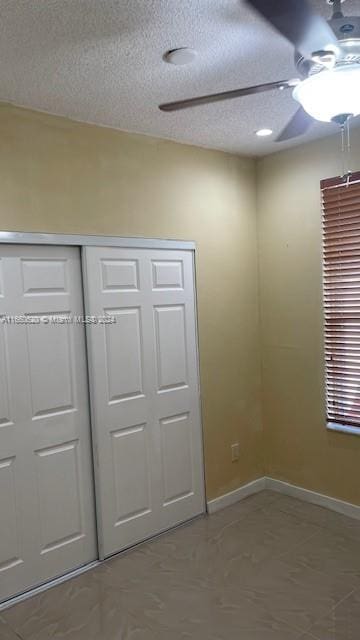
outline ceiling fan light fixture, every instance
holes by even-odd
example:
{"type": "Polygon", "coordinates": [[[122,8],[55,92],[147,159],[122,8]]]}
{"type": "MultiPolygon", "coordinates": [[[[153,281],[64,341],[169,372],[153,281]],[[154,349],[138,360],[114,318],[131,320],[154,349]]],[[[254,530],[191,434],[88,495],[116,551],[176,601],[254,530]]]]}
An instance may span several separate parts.
{"type": "Polygon", "coordinates": [[[354,64],[350,65],[322,71],[315,75],[309,77],[296,86],[293,92],[293,96],[302,106],[307,113],[315,119],[320,121],[329,122],[336,120],[338,117],[344,114],[355,116],[360,115],[360,92],[359,88],[360,80],[360,65],[354,64]]]}

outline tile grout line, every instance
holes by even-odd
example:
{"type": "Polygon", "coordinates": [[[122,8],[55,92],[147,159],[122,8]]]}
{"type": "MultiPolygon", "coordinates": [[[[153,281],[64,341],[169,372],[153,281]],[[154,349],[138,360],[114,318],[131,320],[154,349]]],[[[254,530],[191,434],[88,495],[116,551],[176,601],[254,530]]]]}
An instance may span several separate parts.
{"type": "MultiPolygon", "coordinates": [[[[261,510],[263,510],[269,505],[263,506],[265,505],[258,505],[248,512],[244,514],[238,519],[235,521],[238,523],[243,519],[245,519],[251,513],[255,513],[261,510]]],[[[259,493],[249,496],[243,500],[228,506],[218,511],[223,511],[227,509],[236,508],[236,505],[245,503],[247,499],[261,494],[263,492],[259,492],[259,493]]],[[[230,527],[234,525],[235,520],[234,522],[230,522],[226,524],[222,527],[220,532],[215,535],[218,535],[230,527]]],[[[215,512],[213,513],[206,513],[205,516],[207,518],[212,518],[215,514],[220,512],[215,512]]],[[[268,504],[272,504],[280,498],[280,496],[276,496],[268,504]]]]}
{"type": "MultiPolygon", "coordinates": [[[[309,635],[316,640],[321,640],[316,635],[315,637],[311,631],[311,629],[323,620],[326,620],[336,608],[353,595],[358,589],[355,588],[338,601],[335,605],[331,607],[327,613],[323,615],[318,618],[310,625],[308,629],[301,630],[297,627],[290,627],[295,631],[303,631],[303,635],[299,636],[299,640],[302,640],[303,636],[306,640],[307,635],[309,635]]],[[[327,575],[314,569],[312,570],[323,576],[327,575]]],[[[306,567],[311,570],[313,569],[310,567],[306,567]]]]}
{"type": "MultiPolygon", "coordinates": [[[[297,549],[317,536],[321,536],[324,530],[329,533],[329,529],[315,522],[314,526],[318,527],[318,531],[302,541],[302,542],[298,544],[290,551],[288,551],[278,556],[277,556],[280,560],[289,555],[293,551],[297,549]]],[[[311,566],[305,563],[306,564],[301,565],[323,576],[328,575],[322,571],[311,566]]],[[[314,524],[306,518],[304,518],[301,520],[299,516],[295,515],[289,511],[285,510],[281,513],[287,513],[295,517],[300,521],[304,521],[308,524],[314,524]]],[[[351,592],[350,592],[335,605],[332,607],[331,612],[339,604],[345,599],[351,595],[358,590],[355,586],[351,592]]],[[[342,536],[339,532],[334,532],[334,535],[341,537],[347,542],[346,536],[342,536]]],[[[331,530],[330,533],[333,533],[331,530]]]]}
{"type": "MultiPolygon", "coordinates": [[[[292,553],[304,544],[308,542],[317,536],[320,535],[320,532],[315,532],[304,539],[300,542],[295,545],[292,549],[280,554],[281,555],[275,556],[280,560],[285,557],[292,553]]],[[[307,567],[310,568],[311,570],[311,567],[307,567]]]]}
{"type": "MultiPolygon", "coordinates": [[[[310,517],[302,516],[301,517],[297,514],[290,510],[286,509],[286,507],[280,508],[279,506],[279,511],[291,515],[300,519],[308,524],[311,524],[318,527],[320,531],[318,532],[327,531],[328,533],[329,529],[326,524],[322,524],[312,521],[310,517]]],[[[342,532],[334,531],[333,534],[343,538],[352,540],[353,539],[351,534],[348,534],[342,530],[342,532]]],[[[327,510],[326,508],[319,505],[312,505],[322,509],[327,510]]],[[[346,518],[350,517],[343,514],[339,513],[338,515],[346,518]]],[[[297,500],[302,501],[297,498],[292,498],[297,500]]],[[[335,514],[338,512],[334,512],[330,512],[335,514]]],[[[285,496],[291,498],[291,496],[285,496]]],[[[281,494],[280,496],[286,494],[281,494]]]]}
{"type": "MultiPolygon", "coordinates": [[[[322,528],[317,523],[315,524],[309,520],[302,518],[296,514],[292,512],[287,510],[283,510],[279,509],[280,513],[289,515],[293,518],[300,523],[303,522],[312,525],[318,529],[317,531],[306,537],[300,542],[295,545],[292,549],[278,555],[274,556],[280,559],[290,554],[296,549],[317,536],[321,534],[322,528]]],[[[279,498],[280,500],[280,495],[279,498]]]]}
{"type": "MultiPolygon", "coordinates": [[[[299,523],[303,522],[315,526],[318,530],[298,543],[290,550],[280,555],[274,556],[274,558],[280,561],[284,557],[292,553],[297,549],[317,536],[320,536],[324,527],[305,518],[300,517],[298,514],[294,514],[291,510],[283,509],[279,509],[280,513],[285,514],[290,516],[299,523]]],[[[282,624],[286,624],[292,631],[300,633],[299,640],[310,638],[314,640],[321,640],[310,633],[310,630],[320,619],[325,618],[344,600],[349,597],[355,590],[355,589],[342,598],[337,604],[330,608],[327,614],[318,619],[310,625],[308,629],[303,629],[291,625],[280,617],[279,620],[282,624]]],[[[249,513],[254,513],[262,510],[266,512],[266,510],[277,502],[281,500],[281,494],[277,494],[265,505],[260,505],[255,508],[249,513]]],[[[305,567],[323,576],[327,575],[308,566],[305,567]]],[[[230,526],[234,523],[230,523],[224,527],[226,528],[230,526]]],[[[260,492],[256,495],[259,495],[263,492],[260,492]]],[[[231,509],[234,505],[230,505],[231,509]]]]}
{"type": "Polygon", "coordinates": [[[333,612],[344,602],[354,594],[357,590],[355,587],[352,591],[338,601],[330,610],[327,614],[320,617],[316,620],[310,629],[314,626],[316,625],[323,620],[324,620],[330,616],[332,612],[333,612]]]}
{"type": "MultiPolygon", "coordinates": [[[[314,525],[318,529],[316,532],[306,537],[300,542],[299,542],[291,549],[285,552],[278,555],[272,557],[277,558],[280,560],[291,553],[296,549],[302,545],[309,541],[313,538],[321,534],[322,528],[317,524],[314,525]]],[[[268,505],[260,505],[254,508],[254,510],[248,513],[254,513],[262,510],[266,512],[266,509],[281,499],[281,495],[274,492],[275,496],[270,500],[268,505]]],[[[303,521],[307,524],[313,524],[312,522],[305,519],[300,518],[297,514],[292,513],[291,511],[278,509],[281,513],[286,514],[290,516],[295,520],[300,523],[303,521]]],[[[230,527],[235,523],[232,522],[227,524],[226,524],[222,530],[223,531],[230,527]]],[[[228,508],[235,506],[236,505],[231,505],[228,508]]],[[[261,495],[261,492],[255,495],[261,495]]],[[[209,514],[210,517],[213,514],[209,514]]],[[[324,575],[320,571],[321,575],[324,575]]],[[[244,517],[246,517],[246,513],[244,517]]]]}
{"type": "Polygon", "coordinates": [[[4,619],[3,616],[0,616],[0,620],[2,624],[3,623],[5,627],[9,628],[14,635],[15,636],[20,640],[25,640],[13,627],[13,626],[4,619]]]}
{"type": "MultiPolygon", "coordinates": [[[[350,597],[358,590],[355,586],[351,591],[341,598],[336,604],[331,607],[327,613],[321,616],[314,621],[307,630],[304,631],[304,636],[306,639],[306,634],[312,635],[310,632],[312,628],[322,620],[328,618],[334,610],[350,597]]],[[[312,571],[323,577],[327,577],[327,574],[317,569],[306,564],[297,563],[300,566],[302,566],[308,570],[312,571]]],[[[277,557],[281,562],[281,559],[285,557],[291,553],[296,549],[304,543],[295,546],[291,551],[290,551],[277,557]]],[[[319,532],[307,538],[306,543],[315,537],[315,536],[320,535],[321,532],[319,532]]],[[[319,640],[316,636],[312,636],[316,639],[314,640],[319,640]]],[[[300,636],[300,640],[301,640],[302,636],[300,636]]]]}
{"type": "MultiPolygon", "coordinates": [[[[300,518],[299,514],[294,514],[291,510],[283,509],[279,509],[280,512],[284,514],[290,515],[299,522],[304,522],[312,525],[318,528],[318,531],[307,537],[301,542],[297,544],[290,550],[284,553],[274,557],[278,559],[281,562],[283,558],[287,557],[297,549],[317,536],[321,536],[321,535],[326,527],[312,521],[304,517],[300,518]]],[[[299,640],[306,639],[308,635],[315,640],[320,640],[319,638],[311,633],[311,629],[320,621],[329,617],[333,611],[358,590],[355,587],[333,606],[329,610],[326,614],[322,615],[311,624],[308,629],[303,630],[298,627],[289,626],[295,631],[298,631],[303,634],[299,636],[299,640]]],[[[304,567],[322,576],[328,575],[319,570],[305,564],[304,567]]],[[[272,505],[276,500],[276,499],[268,503],[272,505]]],[[[282,497],[279,494],[278,500],[282,497]]],[[[266,507],[259,507],[261,508],[266,509],[266,507]]],[[[301,563],[297,563],[301,567],[301,563]]]]}

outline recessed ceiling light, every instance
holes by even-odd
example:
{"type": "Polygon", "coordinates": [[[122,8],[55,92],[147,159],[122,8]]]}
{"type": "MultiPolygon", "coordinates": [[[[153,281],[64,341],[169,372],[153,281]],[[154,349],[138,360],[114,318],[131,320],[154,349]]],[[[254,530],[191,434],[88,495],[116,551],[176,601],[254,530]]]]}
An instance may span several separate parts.
{"type": "Polygon", "coordinates": [[[180,66],[188,64],[194,61],[197,55],[197,51],[191,48],[183,47],[184,48],[179,48],[168,51],[164,56],[164,60],[169,63],[180,66]]]}
{"type": "Polygon", "coordinates": [[[260,137],[265,137],[270,136],[273,132],[274,131],[268,128],[264,128],[257,131],[256,130],[256,135],[260,137]]]}

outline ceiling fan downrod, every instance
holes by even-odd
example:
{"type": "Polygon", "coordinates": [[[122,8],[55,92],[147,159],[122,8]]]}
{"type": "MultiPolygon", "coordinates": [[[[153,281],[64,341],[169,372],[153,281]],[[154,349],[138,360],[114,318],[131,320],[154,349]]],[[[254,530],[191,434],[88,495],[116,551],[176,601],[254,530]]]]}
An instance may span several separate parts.
{"type": "Polygon", "coordinates": [[[342,13],[341,5],[344,0],[328,0],[328,4],[332,5],[333,9],[333,14],[332,18],[334,19],[343,18],[344,16],[343,11],[342,13]]]}

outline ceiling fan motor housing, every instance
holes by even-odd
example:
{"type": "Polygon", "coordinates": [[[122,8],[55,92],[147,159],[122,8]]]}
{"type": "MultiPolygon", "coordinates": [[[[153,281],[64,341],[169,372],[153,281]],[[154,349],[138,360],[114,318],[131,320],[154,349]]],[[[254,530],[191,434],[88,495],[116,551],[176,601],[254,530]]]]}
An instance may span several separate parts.
{"type": "Polygon", "coordinates": [[[328,22],[335,34],[339,41],[349,39],[360,39],[360,17],[358,16],[353,17],[345,16],[335,17],[328,22]]]}
{"type": "MultiPolygon", "coordinates": [[[[328,23],[334,32],[338,41],[340,53],[336,63],[337,66],[349,64],[360,64],[360,16],[342,16],[332,18],[328,23]]],[[[298,72],[304,78],[324,70],[324,66],[318,62],[314,62],[303,57],[299,52],[295,52],[295,62],[298,72]]]]}

